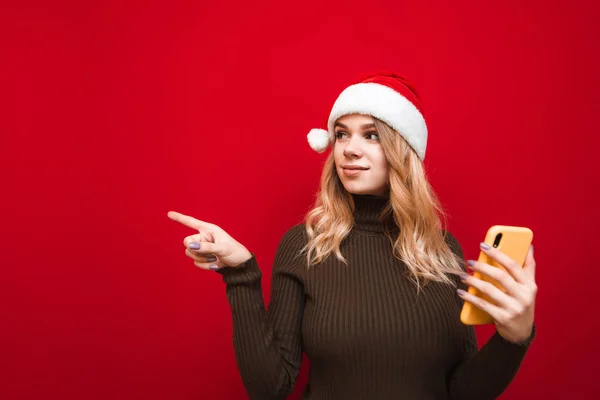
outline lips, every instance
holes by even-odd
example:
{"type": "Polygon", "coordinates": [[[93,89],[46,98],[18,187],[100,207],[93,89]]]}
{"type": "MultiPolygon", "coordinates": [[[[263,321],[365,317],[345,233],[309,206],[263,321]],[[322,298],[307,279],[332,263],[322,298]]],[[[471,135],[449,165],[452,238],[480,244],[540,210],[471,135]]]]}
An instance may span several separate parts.
{"type": "Polygon", "coordinates": [[[342,174],[348,178],[353,177],[357,177],[363,174],[360,173],[369,169],[369,168],[357,165],[343,165],[342,168],[342,174]]]}
{"type": "Polygon", "coordinates": [[[365,170],[369,169],[367,167],[352,165],[346,165],[341,167],[344,169],[349,170],[365,170]]]}

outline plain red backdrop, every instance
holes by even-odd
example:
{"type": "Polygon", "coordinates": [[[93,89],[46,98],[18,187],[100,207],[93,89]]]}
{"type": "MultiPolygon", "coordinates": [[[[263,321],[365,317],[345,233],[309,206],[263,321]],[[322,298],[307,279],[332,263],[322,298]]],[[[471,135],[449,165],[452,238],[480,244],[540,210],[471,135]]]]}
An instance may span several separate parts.
{"type": "MultiPolygon", "coordinates": [[[[599,355],[596,287],[600,274],[594,255],[598,238],[597,119],[600,109],[599,11],[595,1],[463,2],[434,1],[304,2],[201,2],[128,0],[103,2],[72,1],[2,4],[0,11],[0,179],[2,196],[0,305],[0,399],[238,399],[247,398],[235,365],[229,308],[220,276],[197,269],[184,255],[183,238],[194,232],[167,219],[167,211],[176,210],[219,224],[256,253],[264,274],[263,288],[268,302],[272,261],[282,233],[299,221],[313,202],[324,156],[313,152],[305,141],[309,129],[322,126],[336,94],[360,73],[383,69],[403,73],[415,81],[424,101],[430,133],[426,165],[433,184],[450,215],[450,229],[463,245],[467,258],[475,258],[486,228],[493,224],[525,225],[534,229],[539,290],[536,314],[539,333],[518,374],[502,399],[592,398],[600,389],[595,370],[599,355]]],[[[292,398],[298,399],[306,380],[306,361],[292,398]]],[[[492,334],[490,326],[477,329],[482,344],[492,334]]]]}

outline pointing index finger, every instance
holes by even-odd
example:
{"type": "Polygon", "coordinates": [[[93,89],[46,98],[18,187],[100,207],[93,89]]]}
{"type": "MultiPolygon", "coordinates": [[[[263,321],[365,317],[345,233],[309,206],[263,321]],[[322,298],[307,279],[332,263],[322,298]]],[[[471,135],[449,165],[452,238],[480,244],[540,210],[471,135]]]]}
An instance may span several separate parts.
{"type": "Polygon", "coordinates": [[[169,218],[186,226],[193,229],[199,230],[203,227],[203,222],[194,218],[190,216],[186,215],[173,211],[169,211],[167,215],[169,218]]]}

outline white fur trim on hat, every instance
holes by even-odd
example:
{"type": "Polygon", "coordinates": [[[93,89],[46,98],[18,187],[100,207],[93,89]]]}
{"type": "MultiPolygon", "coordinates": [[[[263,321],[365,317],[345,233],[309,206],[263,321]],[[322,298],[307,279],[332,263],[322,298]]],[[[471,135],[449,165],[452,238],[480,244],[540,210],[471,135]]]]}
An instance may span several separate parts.
{"type": "Polygon", "coordinates": [[[339,96],[333,106],[328,121],[328,128],[332,136],[334,131],[334,124],[337,119],[344,115],[356,113],[370,115],[383,121],[400,133],[416,152],[420,159],[424,160],[428,133],[426,124],[423,116],[413,103],[399,93],[389,87],[376,83],[369,82],[355,84],[346,88],[339,96]]]}
{"type": "Polygon", "coordinates": [[[307,136],[308,141],[311,148],[317,152],[322,153],[329,147],[330,141],[330,137],[329,132],[323,129],[312,129],[307,136]]]}

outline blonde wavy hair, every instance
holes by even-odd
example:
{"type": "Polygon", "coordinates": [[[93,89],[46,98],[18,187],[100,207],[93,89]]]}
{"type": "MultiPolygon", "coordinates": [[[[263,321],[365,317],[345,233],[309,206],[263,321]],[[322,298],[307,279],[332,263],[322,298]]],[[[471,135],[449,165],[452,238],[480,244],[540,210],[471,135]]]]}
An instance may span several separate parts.
{"type": "MultiPolygon", "coordinates": [[[[421,288],[421,282],[435,281],[451,284],[457,283],[449,276],[462,272],[461,259],[453,253],[445,239],[446,216],[437,197],[427,179],[423,164],[407,142],[391,127],[377,118],[373,118],[389,167],[389,176],[388,185],[389,199],[388,206],[384,209],[382,217],[386,219],[392,216],[395,223],[401,228],[397,237],[387,234],[393,245],[393,255],[406,264],[417,287],[421,288]]],[[[344,188],[336,170],[332,150],[325,162],[315,205],[305,216],[305,223],[308,241],[303,250],[306,254],[308,266],[318,264],[333,254],[346,265],[347,263],[340,250],[340,245],[352,229],[354,222],[353,214],[354,202],[350,193],[344,188]]]]}

